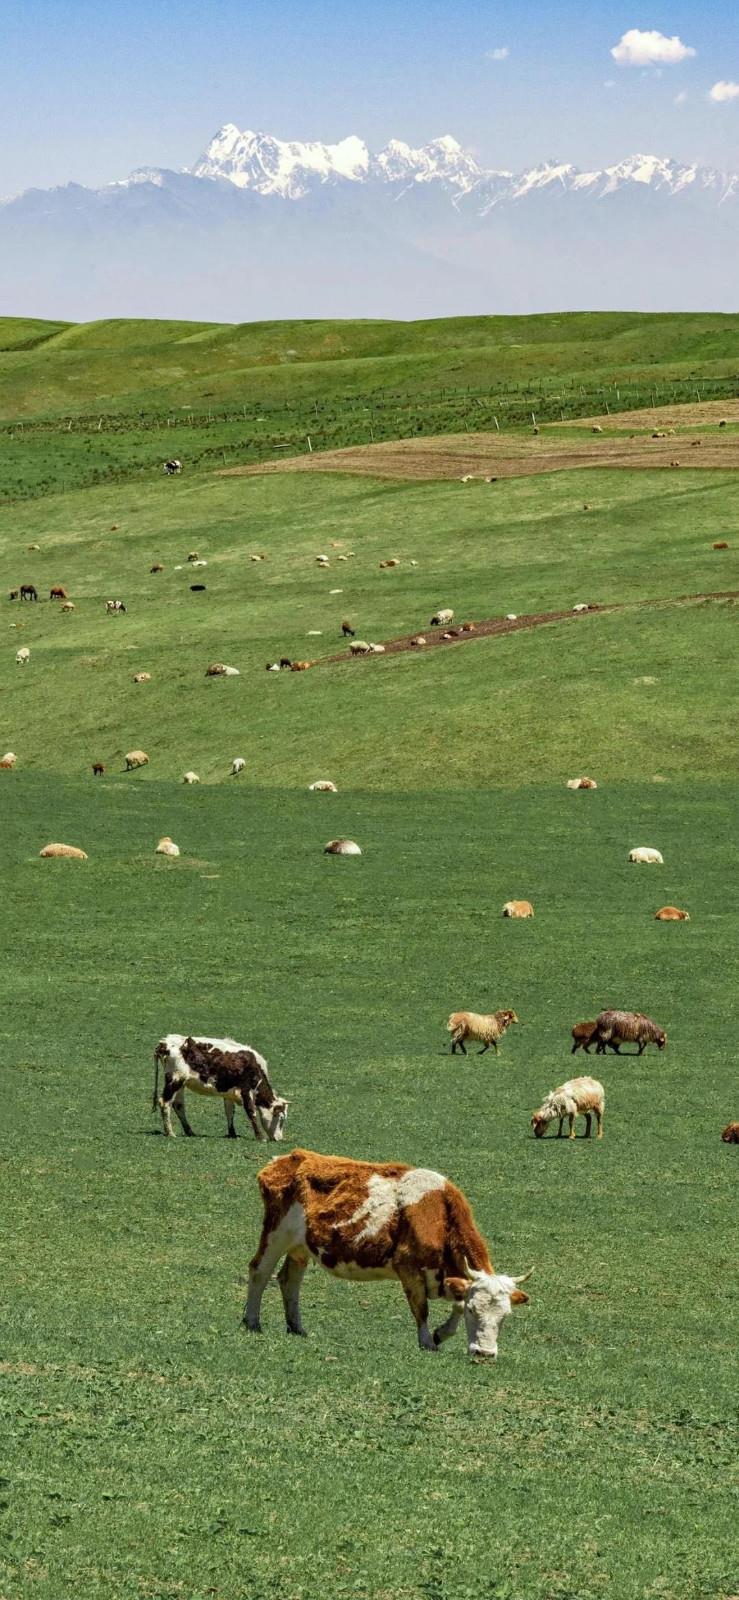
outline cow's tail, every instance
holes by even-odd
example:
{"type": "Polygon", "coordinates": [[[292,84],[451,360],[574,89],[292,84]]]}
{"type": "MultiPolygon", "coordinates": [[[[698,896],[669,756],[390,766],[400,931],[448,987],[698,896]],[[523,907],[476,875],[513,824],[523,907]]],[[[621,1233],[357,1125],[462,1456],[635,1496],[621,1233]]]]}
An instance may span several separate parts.
{"type": "Polygon", "coordinates": [[[157,1110],[159,1105],[158,1087],[159,1065],[160,1060],[159,1056],[155,1051],[155,1076],[154,1089],[152,1103],[152,1111],[154,1114],[157,1110]]]}

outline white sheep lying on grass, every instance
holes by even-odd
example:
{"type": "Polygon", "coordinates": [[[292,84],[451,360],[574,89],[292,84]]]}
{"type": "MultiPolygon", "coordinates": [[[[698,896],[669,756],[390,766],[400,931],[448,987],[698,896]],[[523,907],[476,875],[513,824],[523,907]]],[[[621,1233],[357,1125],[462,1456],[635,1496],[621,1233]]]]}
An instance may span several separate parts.
{"type": "Polygon", "coordinates": [[[630,863],[643,864],[664,864],[662,855],[659,850],[649,847],[636,847],[629,852],[628,860],[630,863]]]}
{"type": "Polygon", "coordinates": [[[170,857],[180,857],[180,851],[178,847],[169,836],[165,836],[160,839],[155,852],[170,857]]]}
{"type": "Polygon", "coordinates": [[[200,782],[199,775],[195,772],[189,769],[183,776],[183,782],[188,785],[198,783],[200,782]]]}
{"type": "Polygon", "coordinates": [[[336,786],[331,780],[318,780],[308,786],[310,792],[325,792],[338,793],[336,786]]]}

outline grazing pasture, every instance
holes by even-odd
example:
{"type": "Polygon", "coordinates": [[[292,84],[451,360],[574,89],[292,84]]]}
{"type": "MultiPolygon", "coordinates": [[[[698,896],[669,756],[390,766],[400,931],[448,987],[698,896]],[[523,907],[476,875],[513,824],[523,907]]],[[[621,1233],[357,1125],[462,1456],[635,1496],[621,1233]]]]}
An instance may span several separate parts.
{"type": "Polygon", "coordinates": [[[731,991],[736,908],[727,891],[737,864],[731,786],[713,781],[611,783],[580,808],[563,788],[331,796],[333,825],[361,838],[364,856],[340,868],[322,856],[326,811],[306,792],[165,784],[15,774],[4,796],[3,1149],[2,1542],[0,1592],[8,1596],[219,1596],[219,1600],[397,1594],[416,1600],[477,1595],[482,1562],[490,1595],[718,1597],[735,1593],[735,1505],[729,1483],[736,1437],[735,1152],[719,1135],[736,1108],[731,991]],[[393,1284],[343,1285],[312,1267],[301,1295],[309,1342],[286,1338],[278,1289],[266,1291],[261,1340],[239,1332],[248,1264],[262,1214],[254,1174],[273,1148],[225,1140],[221,1106],[199,1101],[196,1139],[163,1140],[151,1108],[154,1045],[164,1030],[188,1026],[216,1034],[228,1028],[267,1055],[274,1083],[292,1100],[286,1142],[373,1160],[397,1159],[441,1169],[464,1189],[498,1266],[519,1273],[535,1262],[529,1303],[504,1324],[495,1368],[470,1365],[460,1336],[435,1356],[414,1350],[405,1299],[393,1284]],[[639,1006],[669,1023],[669,1050],[597,1063],[608,1101],[605,1140],[534,1140],[528,1118],[549,1088],[568,1077],[571,1021],[609,1001],[639,1006]],[[514,1005],[520,1019],[499,1057],[450,1057],[444,1021],[458,999],[475,1006],[514,1005]],[[652,921],[654,878],[629,869],[620,840],[659,811],[668,864],[658,886],[691,904],[692,923],[667,929],[652,921]],[[537,885],[537,919],[506,924],[499,909],[512,870],[537,885]],[[86,866],[35,859],[49,829],[85,844],[86,866]],[[151,853],[163,829],[177,837],[183,855],[170,862],[151,853]]]}
{"type": "MultiPolygon", "coordinates": [[[[736,1594],[736,1158],[720,1131],[738,1115],[732,994],[737,928],[736,772],[728,721],[736,663],[736,603],[675,597],[735,587],[739,512],[731,473],[579,470],[485,485],[280,475],[229,479],[192,471],[178,434],[158,454],[155,477],[0,505],[0,594],[34,583],[38,604],[0,600],[0,767],[3,830],[1,1191],[0,1600],[484,1600],[727,1600],[736,1594]],[[238,1329],[262,1212],[254,1174],[277,1148],[256,1144],[242,1116],[228,1141],[220,1105],[197,1102],[196,1137],[165,1139],[151,1107],[156,1041],[174,1030],[243,1041],[262,1054],[290,1109],[282,1145],[438,1169],[464,1190],[498,1269],[520,1275],[534,1262],[529,1302],[503,1325],[496,1366],[470,1363],[461,1334],[436,1355],[415,1350],[404,1296],[392,1283],[342,1284],[311,1268],[301,1294],[309,1341],[286,1338],[278,1288],[265,1291],[261,1339],[238,1329]],[[666,1028],[668,1048],[596,1058],[608,1105],[604,1140],[534,1138],[530,1114],[573,1069],[571,1026],[609,1007],[645,1012],[666,1028]],[[442,603],[466,620],[566,610],[566,622],[352,661],[341,622],[373,642],[419,634],[442,603]],[[517,1014],[499,1053],[451,1055],[446,1022],[452,1007],[517,1014]],[[659,845],[665,865],[637,873],[626,859],[636,840],[659,845]],[[328,838],[359,840],[362,858],[334,861],[323,853],[328,838]],[[72,841],[87,861],[38,858],[47,840],[72,841]],[[206,594],[190,594],[191,551],[208,563],[206,594]],[[530,896],[535,919],[501,917],[511,894],[530,896]],[[654,916],[663,904],[690,907],[690,922],[662,925],[654,916]],[[628,605],[628,610],[572,617],[576,603],[628,605]],[[45,599],[53,584],[75,596],[72,615],[45,599]],[[568,793],[567,777],[592,773],[598,792],[568,793]],[[318,663],[305,673],[264,671],[280,659],[318,663]],[[184,471],[167,480],[161,463],[176,450],[184,471]],[[229,662],[239,675],[207,677],[208,664],[229,662]],[[125,596],[126,613],[106,618],[109,596],[125,596]],[[327,773],[338,793],[308,792],[327,773]]],[[[145,370],[127,342],[108,360],[116,326],[50,332],[60,360],[40,361],[54,407],[76,371],[90,384],[163,383],[171,352],[145,370]]],[[[13,362],[46,334],[20,324],[0,369],[0,397],[14,394],[13,362]]],[[[229,334],[189,331],[204,343],[231,384],[229,334]]],[[[251,371],[288,384],[257,329],[251,371]]],[[[382,362],[407,358],[370,324],[361,336],[382,362]]],[[[711,360],[729,361],[716,329],[711,360]]]]}

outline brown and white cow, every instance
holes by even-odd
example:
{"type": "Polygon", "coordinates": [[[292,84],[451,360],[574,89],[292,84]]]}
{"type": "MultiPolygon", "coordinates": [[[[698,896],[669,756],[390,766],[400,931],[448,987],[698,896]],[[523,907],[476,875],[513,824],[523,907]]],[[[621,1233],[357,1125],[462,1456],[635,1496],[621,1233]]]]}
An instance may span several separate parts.
{"type": "Polygon", "coordinates": [[[184,1111],[184,1089],[208,1096],[219,1096],[223,1099],[229,1138],[235,1138],[234,1106],[241,1103],[257,1140],[282,1141],[289,1102],[275,1094],[270,1082],[266,1061],[257,1051],[234,1040],[169,1034],[161,1039],[155,1048],[155,1080],[152,1110],[160,1109],[165,1136],[172,1137],[171,1109],[172,1105],[187,1137],[195,1134],[184,1111]],[[164,1062],[164,1084],[161,1098],[158,1093],[159,1063],[164,1062]]]}
{"type": "Polygon", "coordinates": [[[516,1278],[495,1273],[485,1243],[476,1226],[467,1199],[446,1177],[434,1171],[396,1163],[376,1164],[296,1149],[289,1155],[273,1159],[258,1175],[264,1210],[261,1238],[250,1268],[244,1321],[249,1330],[260,1333],[260,1309],[264,1289],[279,1261],[284,1257],[278,1276],[289,1333],[303,1335],[299,1298],[303,1276],[311,1258],[339,1278],[354,1281],[397,1279],[401,1283],[416,1323],[420,1348],[433,1351],[454,1334],[464,1316],[470,1356],[496,1357],[499,1326],[515,1305],[526,1303],[529,1297],[517,1286],[531,1274],[516,1278]],[[432,1335],[428,1326],[428,1299],[442,1299],[452,1303],[451,1314],[432,1335]]]}

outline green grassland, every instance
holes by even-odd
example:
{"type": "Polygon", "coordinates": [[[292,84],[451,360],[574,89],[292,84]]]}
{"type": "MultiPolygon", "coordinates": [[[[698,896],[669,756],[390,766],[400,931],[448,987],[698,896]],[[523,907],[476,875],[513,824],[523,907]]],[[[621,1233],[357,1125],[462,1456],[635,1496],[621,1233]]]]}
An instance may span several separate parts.
{"type": "MultiPolygon", "coordinates": [[[[0,592],[33,580],[39,605],[1,600],[0,746],[18,754],[18,769],[0,774],[3,857],[0,1185],[0,1600],[312,1600],[727,1600],[737,1594],[736,1148],[720,1143],[720,1128],[738,1113],[731,1000],[736,948],[736,605],[677,597],[738,588],[735,550],[714,554],[712,540],[739,541],[732,474],[598,471],[484,484],[386,483],[327,476],[219,478],[203,471],[70,488],[0,505],[0,592]],[[292,1099],[285,1144],[437,1167],[463,1186],[501,1270],[535,1268],[530,1303],[505,1324],[496,1366],[470,1364],[461,1335],[437,1355],[421,1354],[400,1288],[339,1284],[312,1268],[302,1292],[308,1341],[286,1339],[277,1290],[267,1291],[261,1339],[239,1331],[247,1267],[260,1228],[256,1173],[272,1149],[226,1139],[220,1105],[190,1103],[197,1139],[164,1141],[151,1110],[154,1042],[180,1028],[244,1038],[268,1055],[275,1086],[292,1099]],[[267,676],[268,659],[331,655],[345,614],[376,641],[423,628],[441,604],[469,618],[566,608],[583,599],[629,608],[445,648],[267,676]],[[547,1089],[587,1067],[603,1078],[607,1098],[604,1141],[534,1141],[527,1120],[547,1089]],[[607,1003],[644,1009],[669,1031],[664,1056],[571,1058],[569,1028],[607,1003]],[[519,1014],[496,1059],[448,1056],[447,1012],[513,1005],[519,1014]],[[83,846],[87,863],[38,860],[51,838],[83,846]],[[322,845],[342,833],[361,842],[361,860],[325,858],[322,845]],[[507,923],[499,914],[509,896],[533,900],[535,920],[507,923]],[[629,866],[635,844],[659,846],[664,868],[629,866]],[[653,912],[668,901],[690,910],[689,924],[656,924],[653,912]],[[125,775],[122,755],[134,745],[150,752],[149,768],[125,775]],[[563,780],[584,771],[599,779],[596,793],[568,793],[563,780]],[[76,604],[67,617],[44,597],[61,582],[76,604]],[[204,678],[214,658],[241,668],[234,680],[204,678]],[[180,844],[179,861],[154,856],[161,833],[180,844]],[[333,778],[338,795],[308,794],[317,777],[333,778]],[[105,616],[107,597],[125,599],[127,616],[105,616]]],[[[37,362],[46,405],[57,381],[53,350],[81,350],[79,371],[112,416],[119,397],[110,363],[95,376],[94,331],[16,324],[0,342],[37,362]]],[[[701,323],[705,363],[689,347],[686,319],[648,319],[664,361],[719,364],[736,318],[701,323]]],[[[370,324],[338,332],[367,363],[399,358],[410,333],[370,324]]],[[[230,338],[268,362],[276,332],[198,329],[204,373],[230,338]]],[[[124,367],[145,329],[102,328],[124,367]]],[[[130,382],[153,391],[168,327],[130,382]]],[[[635,318],[612,318],[612,343],[626,361],[635,318]]],[[[581,321],[570,370],[592,363],[581,321]]],[[[18,440],[23,495],[37,458],[18,440]]],[[[486,330],[458,323],[472,349],[486,330]]],[[[64,482],[51,434],[51,481],[64,482]]]]}
{"type": "Polygon", "coordinates": [[[517,318],[461,318],[409,323],[330,321],[233,325],[111,320],[78,326],[0,318],[0,501],[42,495],[84,485],[154,476],[167,456],[178,456],[192,469],[276,459],[284,452],[296,453],[401,437],[512,428],[568,419],[635,406],[736,396],[739,386],[739,317],[718,315],[576,314],[517,318]]]}

